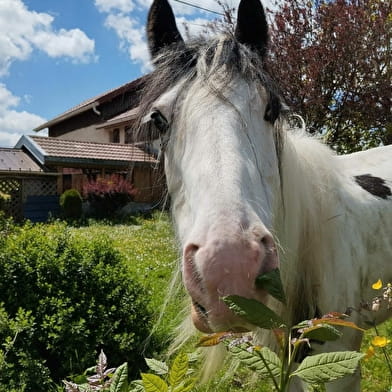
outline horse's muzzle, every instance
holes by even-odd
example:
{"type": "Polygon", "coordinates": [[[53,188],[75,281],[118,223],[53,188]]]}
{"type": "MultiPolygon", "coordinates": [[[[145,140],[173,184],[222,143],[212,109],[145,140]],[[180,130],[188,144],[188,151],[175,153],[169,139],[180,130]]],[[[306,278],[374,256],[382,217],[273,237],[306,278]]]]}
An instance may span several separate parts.
{"type": "MultiPolygon", "coordinates": [[[[196,243],[189,243],[185,246],[183,254],[183,277],[185,286],[192,299],[192,320],[197,329],[208,333],[212,332],[229,330],[237,332],[252,329],[251,325],[231,311],[221,299],[229,295],[237,295],[265,302],[266,292],[257,288],[255,282],[257,276],[277,268],[279,263],[276,248],[272,235],[261,225],[250,230],[233,232],[230,234],[208,237],[204,244],[196,243]]],[[[212,234],[219,233],[215,229],[212,234]]]]}

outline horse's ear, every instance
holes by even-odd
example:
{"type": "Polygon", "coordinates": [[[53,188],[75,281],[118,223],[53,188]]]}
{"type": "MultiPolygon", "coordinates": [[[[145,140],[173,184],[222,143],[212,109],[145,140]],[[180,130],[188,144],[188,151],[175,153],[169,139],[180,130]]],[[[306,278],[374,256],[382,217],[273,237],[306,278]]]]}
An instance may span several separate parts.
{"type": "Polygon", "coordinates": [[[254,50],[258,51],[262,57],[265,55],[268,43],[268,27],[264,9],[260,1],[261,0],[241,0],[238,10],[237,25],[236,24],[235,35],[236,39],[241,43],[249,46],[254,50]]]}
{"type": "Polygon", "coordinates": [[[147,28],[147,34],[150,53],[153,59],[163,47],[170,45],[176,42],[184,42],[178,30],[173,12],[167,0],[154,0],[148,15],[147,28]]]}

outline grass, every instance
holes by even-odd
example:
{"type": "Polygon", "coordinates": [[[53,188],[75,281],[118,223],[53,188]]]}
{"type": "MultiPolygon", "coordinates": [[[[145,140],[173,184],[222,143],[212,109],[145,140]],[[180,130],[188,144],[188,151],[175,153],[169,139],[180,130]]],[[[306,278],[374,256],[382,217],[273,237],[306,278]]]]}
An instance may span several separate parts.
{"type": "MultiPolygon", "coordinates": [[[[118,224],[92,223],[88,226],[73,229],[78,235],[89,236],[105,236],[110,238],[116,247],[124,256],[128,262],[128,267],[136,271],[140,280],[148,289],[151,300],[151,305],[158,315],[165,299],[166,289],[178,261],[178,253],[169,218],[166,214],[156,214],[150,219],[137,219],[131,224],[118,224]]],[[[208,384],[197,388],[197,392],[228,392],[272,392],[272,386],[264,380],[255,380],[253,375],[245,370],[239,370],[233,377],[225,378],[225,369],[218,376],[208,384]]],[[[375,356],[362,362],[362,392],[389,392],[392,383],[381,351],[377,351],[375,356]]],[[[168,336],[169,332],[173,330],[179,319],[179,311],[182,307],[181,295],[168,304],[158,329],[161,336],[168,336]]],[[[389,338],[392,334],[392,320],[380,326],[380,333],[389,338]]],[[[375,332],[370,329],[365,335],[361,351],[365,353],[375,332]]],[[[187,349],[190,353],[195,349],[192,345],[188,345],[187,349]]]]}

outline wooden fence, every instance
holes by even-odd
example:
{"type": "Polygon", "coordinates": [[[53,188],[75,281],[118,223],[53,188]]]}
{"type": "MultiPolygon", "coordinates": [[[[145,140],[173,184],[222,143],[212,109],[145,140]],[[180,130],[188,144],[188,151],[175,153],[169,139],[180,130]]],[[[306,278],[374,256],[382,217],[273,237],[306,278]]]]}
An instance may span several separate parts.
{"type": "Polygon", "coordinates": [[[20,221],[25,218],[34,219],[34,214],[38,217],[35,221],[42,221],[44,214],[47,218],[50,212],[58,213],[57,180],[57,176],[18,176],[8,175],[6,176],[0,176],[0,191],[7,194],[11,197],[6,210],[7,215],[12,216],[15,220],[20,221]],[[53,196],[53,198],[45,199],[46,196],[53,196]],[[35,200],[34,197],[42,197],[35,200]],[[57,203],[53,202],[57,197],[57,203]],[[42,213],[38,212],[41,207],[42,213]],[[32,210],[36,211],[32,214],[32,210]]]}

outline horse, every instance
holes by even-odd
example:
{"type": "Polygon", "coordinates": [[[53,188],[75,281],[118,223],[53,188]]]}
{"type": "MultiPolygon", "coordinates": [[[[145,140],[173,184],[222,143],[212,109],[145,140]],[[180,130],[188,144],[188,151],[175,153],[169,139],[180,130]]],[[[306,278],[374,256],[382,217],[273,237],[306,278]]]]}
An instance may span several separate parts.
{"type": "MultiPolygon", "coordinates": [[[[167,0],[154,0],[149,12],[147,26],[148,45],[155,69],[146,78],[146,87],[140,94],[139,125],[151,128],[152,137],[160,140],[172,216],[182,255],[178,268],[190,300],[190,314],[195,328],[203,332],[252,330],[252,326],[229,309],[221,299],[228,295],[238,295],[263,302],[285,317],[290,325],[333,311],[344,313],[346,309],[375,297],[371,285],[380,278],[385,282],[392,282],[392,146],[385,146],[344,156],[338,156],[318,138],[308,135],[303,127],[290,126],[290,112],[265,65],[268,54],[268,28],[264,9],[259,0],[240,0],[235,32],[184,41],[177,27],[173,12],[167,0]],[[280,268],[287,303],[284,307],[255,285],[256,276],[280,268]]],[[[361,331],[346,329],[342,339],[320,345],[319,351],[359,350],[362,337],[361,331]]],[[[327,392],[359,391],[361,374],[357,373],[327,384],[327,392]]],[[[377,312],[353,312],[352,320],[364,328],[366,316],[380,324],[392,314],[385,306],[377,312]]],[[[266,330],[255,332],[266,339],[270,338],[266,330]]],[[[304,387],[298,383],[291,390],[302,391],[304,387]]]]}

